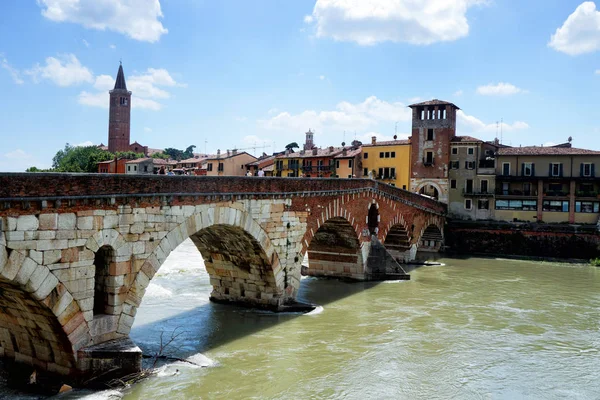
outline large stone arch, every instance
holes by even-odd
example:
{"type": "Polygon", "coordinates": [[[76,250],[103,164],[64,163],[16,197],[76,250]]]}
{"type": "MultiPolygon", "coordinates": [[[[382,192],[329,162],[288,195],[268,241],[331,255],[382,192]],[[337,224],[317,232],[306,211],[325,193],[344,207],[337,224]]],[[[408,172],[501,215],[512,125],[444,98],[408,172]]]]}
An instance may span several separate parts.
{"type": "Polygon", "coordinates": [[[442,197],[444,192],[442,190],[438,183],[431,181],[424,181],[418,185],[415,191],[417,193],[418,193],[427,186],[431,186],[434,187],[438,194],[438,199],[442,197]]]}
{"type": "MultiPolygon", "coordinates": [[[[285,302],[289,294],[286,290],[287,279],[274,246],[264,229],[244,210],[239,208],[218,206],[211,206],[195,212],[167,233],[161,240],[154,244],[154,249],[142,263],[136,265],[131,285],[125,295],[117,332],[126,335],[130,331],[136,311],[151,280],[158,271],[170,253],[190,236],[205,258],[206,270],[212,269],[211,281],[214,289],[220,277],[224,277],[227,271],[221,271],[217,274],[218,267],[214,261],[224,261],[209,259],[214,250],[220,250],[219,246],[210,250],[206,245],[206,239],[219,237],[219,233],[236,234],[244,242],[253,246],[252,251],[259,250],[261,260],[269,266],[268,274],[262,277],[266,291],[261,293],[257,292],[252,301],[248,301],[253,294],[251,288],[245,287],[244,289],[232,287],[229,293],[213,291],[213,299],[224,301],[230,300],[235,301],[245,296],[246,304],[270,308],[277,308],[285,302]],[[244,296],[241,296],[240,290],[244,290],[244,296]]],[[[228,276],[236,278],[233,273],[228,276]]],[[[232,257],[237,257],[238,252],[232,257]]],[[[241,280],[245,279],[242,275],[241,280]]]]}
{"type": "Polygon", "coordinates": [[[418,248],[418,244],[412,242],[412,225],[410,228],[401,214],[396,216],[393,220],[389,222],[384,234],[383,244],[390,254],[399,262],[408,262],[414,260],[418,248]]]}
{"type": "Polygon", "coordinates": [[[418,237],[418,245],[419,251],[432,252],[438,252],[443,249],[444,241],[444,232],[443,225],[439,219],[440,218],[428,218],[426,223],[422,225],[421,231],[418,237]]]}
{"type": "Polygon", "coordinates": [[[0,355],[24,363],[46,370],[62,374],[69,374],[76,369],[76,351],[90,343],[87,323],[79,306],[69,291],[48,267],[33,259],[28,250],[14,249],[0,243],[0,319],[0,355]]]}

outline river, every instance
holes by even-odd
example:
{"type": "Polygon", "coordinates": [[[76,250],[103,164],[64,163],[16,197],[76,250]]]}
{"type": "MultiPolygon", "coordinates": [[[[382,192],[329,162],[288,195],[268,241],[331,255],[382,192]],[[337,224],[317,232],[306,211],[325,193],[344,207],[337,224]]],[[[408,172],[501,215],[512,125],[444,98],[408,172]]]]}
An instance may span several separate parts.
{"type": "Polygon", "coordinates": [[[479,258],[441,259],[443,266],[423,267],[411,272],[411,281],[374,283],[351,283],[310,278],[303,279],[299,299],[323,306],[309,314],[275,314],[210,303],[208,299],[211,288],[202,260],[193,244],[188,240],[172,253],[148,288],[131,333],[133,339],[147,354],[156,351],[161,331],[166,339],[175,331],[181,334],[165,352],[176,357],[187,358],[200,366],[179,362],[162,366],[159,374],[120,393],[112,391],[92,393],[77,391],[62,398],[187,399],[406,399],[599,399],[600,393],[600,268],[581,265],[479,258]]]}

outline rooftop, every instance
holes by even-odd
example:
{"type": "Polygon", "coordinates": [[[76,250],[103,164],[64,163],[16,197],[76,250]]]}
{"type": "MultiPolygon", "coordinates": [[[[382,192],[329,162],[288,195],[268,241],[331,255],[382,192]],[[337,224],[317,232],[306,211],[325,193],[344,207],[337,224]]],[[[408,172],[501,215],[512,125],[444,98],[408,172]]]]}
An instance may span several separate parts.
{"type": "Polygon", "coordinates": [[[302,151],[287,154],[283,154],[276,157],[277,159],[286,158],[307,158],[330,157],[334,157],[343,150],[341,147],[328,147],[326,148],[320,148],[308,150],[300,150],[302,151]],[[316,154],[313,153],[316,149],[316,154]]]}
{"type": "Polygon", "coordinates": [[[456,136],[451,139],[451,142],[484,142],[480,139],[469,136],[456,136]]]}
{"type": "Polygon", "coordinates": [[[339,154],[334,157],[337,158],[353,158],[362,152],[362,148],[360,147],[356,148],[346,148],[346,154],[343,154],[343,149],[339,154]]]}
{"type": "Polygon", "coordinates": [[[568,147],[559,147],[528,146],[524,147],[510,147],[500,148],[498,151],[498,155],[508,156],[513,155],[532,155],[536,156],[551,155],[557,156],[566,155],[564,156],[573,155],[600,155],[600,151],[568,147]]]}
{"type": "Polygon", "coordinates": [[[456,108],[456,109],[460,109],[459,107],[454,104],[450,102],[440,100],[436,99],[432,99],[432,100],[427,101],[410,105],[408,106],[411,107],[429,106],[436,105],[450,105],[456,108]]]}
{"type": "Polygon", "coordinates": [[[209,159],[210,161],[217,160],[221,160],[239,156],[245,154],[251,157],[256,158],[248,153],[244,151],[245,152],[236,152],[230,151],[230,153],[229,154],[225,153],[221,153],[220,155],[213,155],[205,159],[208,161],[209,159]]]}
{"type": "Polygon", "coordinates": [[[367,147],[386,146],[403,145],[407,145],[411,144],[409,139],[404,139],[402,140],[397,140],[385,141],[377,142],[374,144],[363,144],[362,147],[367,147]]]}

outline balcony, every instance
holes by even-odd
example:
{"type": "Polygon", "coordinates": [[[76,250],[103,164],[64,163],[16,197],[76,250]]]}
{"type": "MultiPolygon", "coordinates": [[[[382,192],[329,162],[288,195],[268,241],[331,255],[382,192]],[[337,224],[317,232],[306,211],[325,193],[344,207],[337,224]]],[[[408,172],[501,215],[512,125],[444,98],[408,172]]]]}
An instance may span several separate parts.
{"type": "Polygon", "coordinates": [[[549,197],[567,197],[571,194],[569,192],[563,191],[545,191],[544,194],[544,196],[549,197]]]}
{"type": "Polygon", "coordinates": [[[396,176],[394,175],[380,175],[375,179],[380,180],[395,180],[396,178],[396,176]]]}
{"type": "Polygon", "coordinates": [[[495,160],[480,160],[478,164],[478,168],[477,173],[481,175],[494,175],[496,174],[495,165],[495,160]]]}
{"type": "Polygon", "coordinates": [[[428,167],[430,166],[434,166],[434,159],[428,160],[424,158],[423,161],[423,165],[428,167]]]}
{"type": "Polygon", "coordinates": [[[483,191],[474,191],[476,190],[467,191],[467,189],[463,189],[462,193],[464,197],[494,197],[495,195],[491,190],[483,191]]]}
{"type": "Polygon", "coordinates": [[[499,196],[505,196],[526,197],[537,197],[537,190],[531,190],[527,191],[521,190],[509,190],[497,189],[496,191],[496,195],[499,196]]]}
{"type": "Polygon", "coordinates": [[[600,198],[600,193],[596,191],[576,191],[575,196],[579,198],[591,198],[596,199],[600,198]]]}
{"type": "Polygon", "coordinates": [[[311,172],[313,171],[313,167],[311,166],[303,166],[302,169],[304,172],[311,172]]]}

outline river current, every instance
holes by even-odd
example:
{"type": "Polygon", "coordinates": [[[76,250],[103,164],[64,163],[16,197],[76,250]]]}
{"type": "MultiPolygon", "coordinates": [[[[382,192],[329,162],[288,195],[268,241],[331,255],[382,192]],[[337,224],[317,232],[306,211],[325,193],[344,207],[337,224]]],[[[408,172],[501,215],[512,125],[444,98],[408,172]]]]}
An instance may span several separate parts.
{"type": "Polygon", "coordinates": [[[164,352],[169,355],[190,360],[194,363],[174,362],[162,366],[158,375],[121,392],[112,391],[94,392],[76,391],[60,398],[189,399],[573,399],[600,399],[600,268],[583,265],[477,258],[441,259],[443,266],[428,266],[412,271],[410,281],[374,283],[354,283],[308,278],[302,280],[299,300],[322,305],[310,314],[276,314],[210,303],[208,299],[211,289],[202,259],[189,239],[172,253],[148,288],[131,333],[132,339],[148,354],[156,351],[162,331],[164,341],[174,332],[180,334],[164,352]]]}

